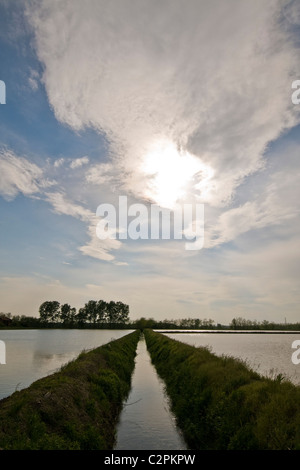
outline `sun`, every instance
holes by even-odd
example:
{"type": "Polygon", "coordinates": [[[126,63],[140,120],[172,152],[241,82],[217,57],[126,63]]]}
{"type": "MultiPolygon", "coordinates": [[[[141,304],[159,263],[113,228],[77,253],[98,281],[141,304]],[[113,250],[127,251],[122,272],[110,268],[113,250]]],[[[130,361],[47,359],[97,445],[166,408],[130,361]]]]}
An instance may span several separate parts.
{"type": "Polygon", "coordinates": [[[185,151],[180,151],[173,142],[166,140],[161,140],[152,145],[149,150],[145,155],[141,167],[141,171],[147,178],[147,186],[144,191],[145,197],[149,198],[162,207],[173,209],[181,201],[192,195],[191,193],[197,189],[203,200],[207,194],[210,186],[209,182],[214,174],[212,168],[205,164],[197,157],[185,151]]]}

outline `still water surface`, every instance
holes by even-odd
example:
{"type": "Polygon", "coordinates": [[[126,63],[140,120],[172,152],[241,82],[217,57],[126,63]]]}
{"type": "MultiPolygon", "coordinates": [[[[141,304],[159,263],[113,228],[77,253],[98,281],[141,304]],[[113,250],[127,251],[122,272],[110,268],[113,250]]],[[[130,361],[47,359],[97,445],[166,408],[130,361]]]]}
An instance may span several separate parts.
{"type": "Polygon", "coordinates": [[[135,369],[132,379],[132,388],[121,414],[120,420],[117,432],[117,442],[115,448],[117,450],[183,450],[187,447],[176,426],[174,417],[170,412],[168,400],[164,392],[164,384],[158,376],[155,369],[152,364],[149,354],[147,350],[144,337],[138,343],[135,369]]]}
{"type": "Polygon", "coordinates": [[[52,330],[40,329],[34,330],[0,330],[0,340],[5,341],[6,351],[6,365],[0,364],[0,399],[8,396],[17,390],[28,387],[31,383],[56,371],[64,364],[75,358],[84,350],[88,350],[97,347],[128,334],[134,330],[98,330],[54,329],[52,330]]]}
{"type": "Polygon", "coordinates": [[[198,332],[196,333],[164,333],[168,336],[174,339],[197,347],[208,346],[212,352],[218,355],[223,355],[231,356],[242,359],[250,367],[261,375],[269,377],[274,377],[279,374],[282,374],[296,385],[300,385],[300,364],[297,365],[292,363],[292,355],[295,350],[292,346],[293,341],[300,340],[300,334],[295,333],[223,333],[212,333],[198,332]]]}

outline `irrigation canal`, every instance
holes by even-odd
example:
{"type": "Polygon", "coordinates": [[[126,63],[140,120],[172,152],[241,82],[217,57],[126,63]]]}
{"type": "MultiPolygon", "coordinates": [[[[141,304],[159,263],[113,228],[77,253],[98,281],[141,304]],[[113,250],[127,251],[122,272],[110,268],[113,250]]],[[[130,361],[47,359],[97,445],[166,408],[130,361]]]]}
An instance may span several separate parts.
{"type": "Polygon", "coordinates": [[[115,450],[187,450],[186,445],[175,423],[175,419],[170,410],[168,399],[164,390],[164,385],[162,381],[158,376],[154,367],[151,362],[144,338],[143,336],[138,344],[135,369],[133,374],[131,391],[125,404],[122,412],[117,430],[117,440],[115,450]]]}

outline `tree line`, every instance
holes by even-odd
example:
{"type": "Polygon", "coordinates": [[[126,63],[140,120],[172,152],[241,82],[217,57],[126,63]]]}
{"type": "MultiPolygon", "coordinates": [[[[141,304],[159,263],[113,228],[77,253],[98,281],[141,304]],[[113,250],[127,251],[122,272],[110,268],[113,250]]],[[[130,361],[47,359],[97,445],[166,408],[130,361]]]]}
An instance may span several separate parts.
{"type": "Polygon", "coordinates": [[[270,322],[266,320],[261,321],[245,319],[241,317],[236,317],[238,318],[233,318],[229,326],[232,330],[285,330],[300,331],[300,322],[292,323],[288,323],[286,322],[282,323],[270,322]]]}
{"type": "Polygon", "coordinates": [[[157,329],[211,329],[216,328],[214,320],[210,319],[191,318],[171,319],[157,320],[150,318],[141,317],[140,319],[136,320],[132,323],[132,327],[137,328],[146,329],[144,328],[157,329]]]}
{"type": "Polygon", "coordinates": [[[64,326],[72,327],[76,326],[81,327],[88,325],[89,326],[99,327],[100,326],[111,327],[115,325],[126,325],[129,321],[129,306],[119,301],[111,301],[107,302],[103,300],[89,300],[83,307],[78,310],[67,303],[61,304],[57,301],[46,301],[41,304],[39,308],[40,321],[44,325],[56,325],[60,324],[64,326]]]}
{"type": "Polygon", "coordinates": [[[227,325],[216,323],[211,319],[190,318],[172,319],[156,320],[152,318],[148,318],[142,317],[131,324],[132,328],[151,329],[180,329],[191,330],[195,329],[212,330],[272,330],[295,331],[300,331],[300,322],[292,323],[282,323],[270,322],[266,320],[259,321],[255,320],[250,320],[239,317],[233,318],[229,324],[227,325]]]}
{"type": "Polygon", "coordinates": [[[11,313],[6,313],[0,312],[0,327],[29,328],[46,328],[51,326],[67,328],[111,328],[142,329],[148,328],[153,329],[201,329],[224,330],[273,330],[300,331],[300,323],[282,323],[270,322],[266,320],[259,321],[255,320],[250,320],[239,317],[233,318],[229,325],[215,324],[213,319],[188,318],[156,320],[152,318],[148,318],[142,317],[135,320],[129,320],[129,306],[121,302],[110,301],[110,302],[90,300],[81,308],[78,311],[70,305],[66,303],[61,305],[58,301],[47,301],[41,304],[39,311],[40,317],[21,315],[12,316],[11,313]]]}

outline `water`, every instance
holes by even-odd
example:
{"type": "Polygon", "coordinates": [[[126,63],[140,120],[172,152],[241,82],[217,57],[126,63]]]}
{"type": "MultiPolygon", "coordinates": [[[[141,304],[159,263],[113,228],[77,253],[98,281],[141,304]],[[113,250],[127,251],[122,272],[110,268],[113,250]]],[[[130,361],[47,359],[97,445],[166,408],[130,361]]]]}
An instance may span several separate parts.
{"type": "Polygon", "coordinates": [[[236,333],[212,333],[196,332],[194,333],[164,333],[168,336],[174,339],[197,347],[204,346],[210,347],[212,352],[218,355],[225,355],[239,358],[246,362],[248,366],[263,376],[274,378],[277,374],[282,374],[296,385],[300,385],[300,364],[294,365],[291,359],[292,355],[295,350],[291,347],[294,340],[300,340],[300,334],[295,333],[236,333]]]}
{"type": "Polygon", "coordinates": [[[186,446],[179,432],[176,427],[174,416],[170,412],[168,400],[164,392],[164,387],[163,383],[159,378],[153,366],[143,337],[138,344],[135,370],[132,379],[132,388],[121,414],[117,432],[117,442],[115,448],[117,450],[185,450],[186,446]]]}
{"type": "Polygon", "coordinates": [[[6,364],[0,364],[0,399],[8,396],[17,390],[28,387],[31,383],[56,371],[64,364],[77,357],[82,350],[88,350],[102,345],[110,341],[121,337],[131,332],[133,330],[80,330],[72,329],[68,330],[60,329],[49,330],[43,329],[29,330],[0,330],[0,340],[5,341],[6,351],[6,364]]]}

